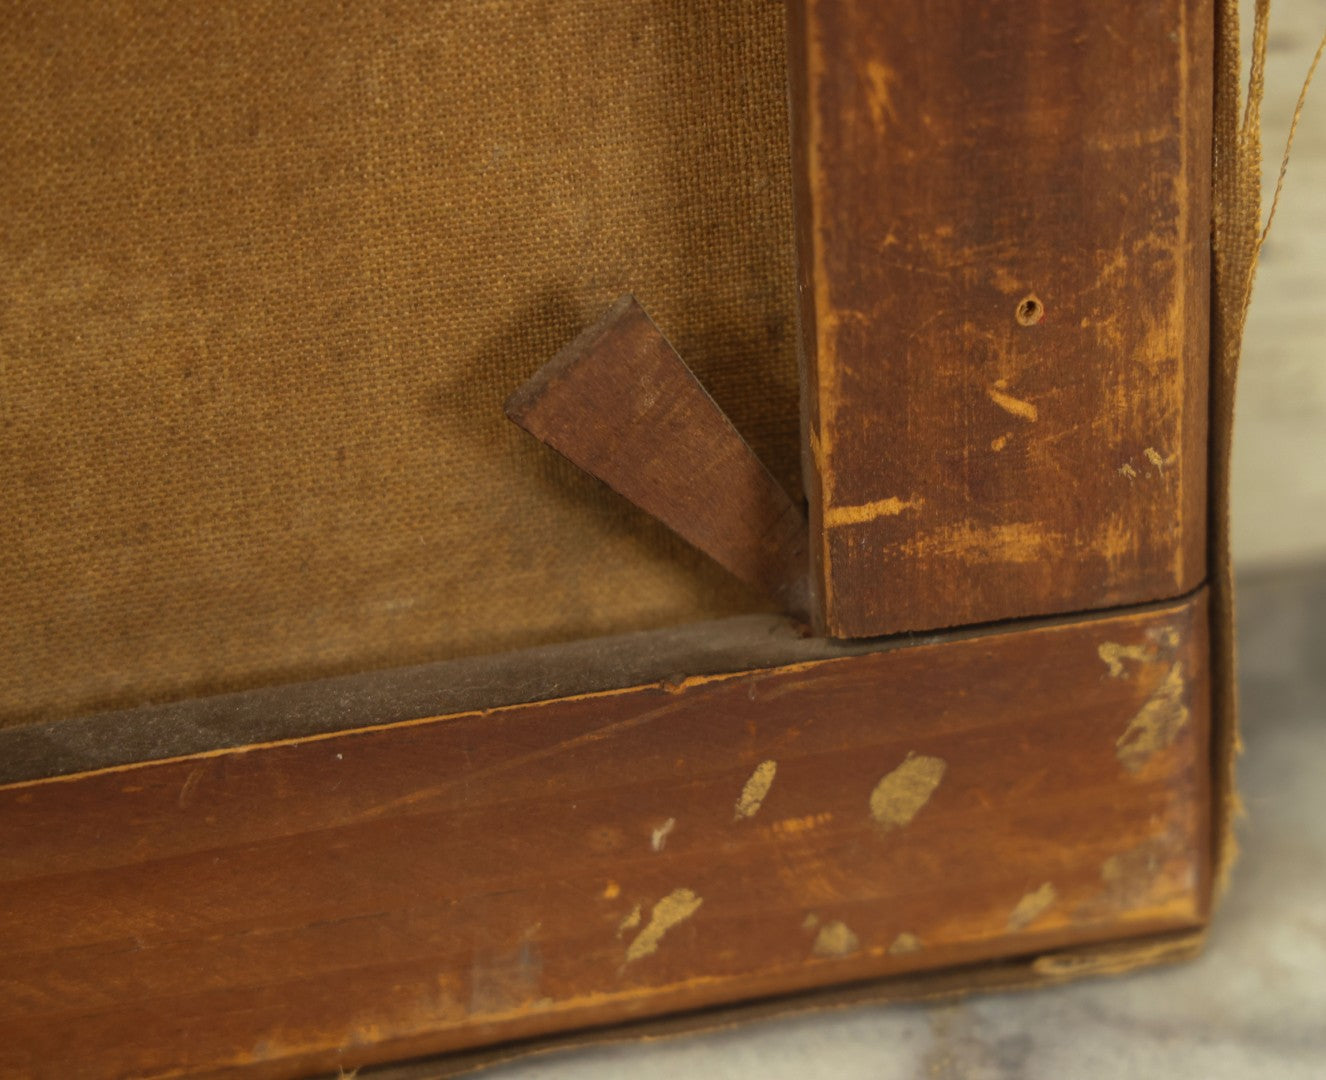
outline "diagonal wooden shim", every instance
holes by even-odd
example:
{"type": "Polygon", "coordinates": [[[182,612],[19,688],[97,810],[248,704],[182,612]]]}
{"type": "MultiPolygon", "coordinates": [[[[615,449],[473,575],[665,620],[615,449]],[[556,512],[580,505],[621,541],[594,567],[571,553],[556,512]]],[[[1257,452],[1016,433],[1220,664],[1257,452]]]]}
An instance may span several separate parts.
{"type": "Polygon", "coordinates": [[[743,581],[768,593],[789,613],[805,615],[808,566],[806,522],[802,514],[681,359],[635,298],[627,294],[513,394],[504,407],[508,418],[656,518],[743,581]]]}

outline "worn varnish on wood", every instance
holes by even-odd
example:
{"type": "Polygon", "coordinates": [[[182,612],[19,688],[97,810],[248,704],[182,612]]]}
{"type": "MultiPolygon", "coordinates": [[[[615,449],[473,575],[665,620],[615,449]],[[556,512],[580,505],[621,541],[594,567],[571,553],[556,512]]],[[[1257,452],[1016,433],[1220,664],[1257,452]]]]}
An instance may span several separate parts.
{"type": "Polygon", "coordinates": [[[1093,619],[950,639],[891,651],[306,738],[0,788],[0,1072],[7,1076],[228,1075],[291,1077],[858,980],[1196,926],[1206,914],[1208,830],[1206,606],[1202,595],[1191,601],[1093,619]]]}
{"type": "Polygon", "coordinates": [[[790,40],[802,308],[807,475],[818,622],[834,636],[864,636],[1146,601],[1184,593],[1205,573],[1212,43],[1211,0],[1062,4],[1051,1],[893,5],[836,0],[792,0],[790,40]]]}
{"type": "Polygon", "coordinates": [[[664,523],[746,583],[770,594],[788,612],[804,617],[807,611],[808,563],[806,519],[711,398],[634,297],[627,295],[533,376],[505,404],[510,419],[664,523]]]}

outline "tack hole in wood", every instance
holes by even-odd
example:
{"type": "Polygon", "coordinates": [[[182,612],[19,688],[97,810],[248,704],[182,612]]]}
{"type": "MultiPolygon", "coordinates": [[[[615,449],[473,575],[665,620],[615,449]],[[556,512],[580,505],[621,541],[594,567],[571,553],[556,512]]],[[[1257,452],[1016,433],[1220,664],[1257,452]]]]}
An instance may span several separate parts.
{"type": "Polygon", "coordinates": [[[1045,311],[1043,303],[1033,293],[1020,301],[1016,309],[1016,319],[1021,326],[1032,326],[1041,322],[1044,317],[1045,311]]]}

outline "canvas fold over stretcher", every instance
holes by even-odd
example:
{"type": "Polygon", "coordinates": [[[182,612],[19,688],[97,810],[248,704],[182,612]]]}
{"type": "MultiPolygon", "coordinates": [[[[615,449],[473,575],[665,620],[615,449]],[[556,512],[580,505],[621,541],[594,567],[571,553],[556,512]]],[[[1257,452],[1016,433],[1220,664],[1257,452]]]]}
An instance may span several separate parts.
{"type": "Polygon", "coordinates": [[[554,1047],[690,1031],[783,1012],[1041,985],[1195,954],[1230,864],[1236,740],[1226,498],[1234,374],[1259,237],[1257,78],[1241,120],[1236,4],[1222,0],[884,5],[845,0],[607,3],[331,7],[299,0],[251,21],[187,3],[163,10],[128,0],[109,14],[75,3],[8,11],[0,71],[4,320],[0,684],[0,1074],[19,1077],[442,1077],[554,1047]]]}

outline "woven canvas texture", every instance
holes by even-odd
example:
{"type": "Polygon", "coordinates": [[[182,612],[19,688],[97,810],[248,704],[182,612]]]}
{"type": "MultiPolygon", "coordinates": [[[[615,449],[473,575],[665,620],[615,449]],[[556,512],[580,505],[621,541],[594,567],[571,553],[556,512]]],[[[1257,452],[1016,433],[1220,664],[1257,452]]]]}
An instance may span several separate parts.
{"type": "Polygon", "coordinates": [[[778,478],[799,495],[795,308],[782,5],[764,0],[459,0],[449,3],[0,3],[0,427],[0,724],[368,668],[412,663],[760,609],[762,600],[503,419],[503,398],[624,291],[634,291],[778,478]]]}

